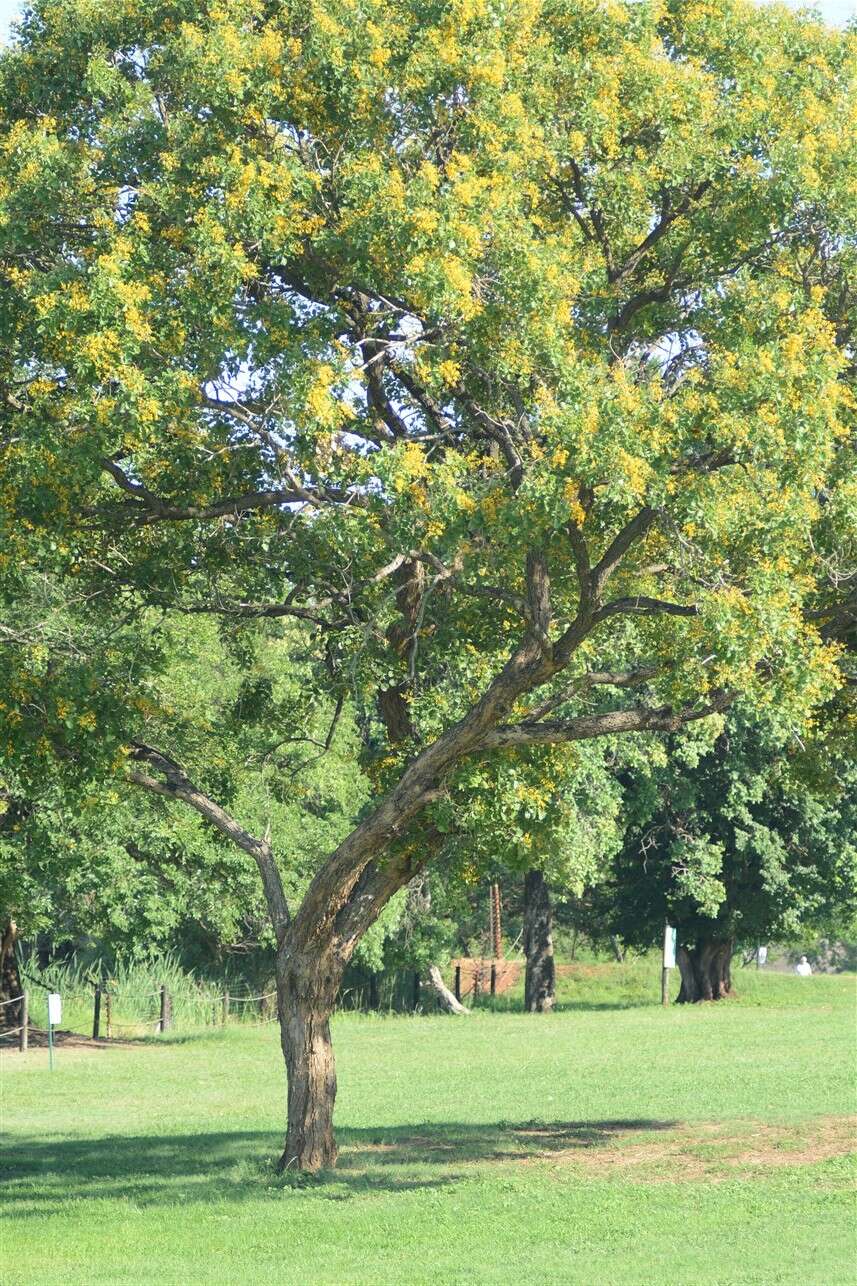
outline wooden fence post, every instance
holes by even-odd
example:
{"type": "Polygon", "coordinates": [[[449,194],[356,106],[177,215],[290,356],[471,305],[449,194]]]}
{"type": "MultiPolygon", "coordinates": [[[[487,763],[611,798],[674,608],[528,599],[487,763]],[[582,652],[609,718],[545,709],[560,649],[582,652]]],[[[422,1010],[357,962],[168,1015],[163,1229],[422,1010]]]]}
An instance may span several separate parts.
{"type": "Polygon", "coordinates": [[[104,994],[106,1031],[107,1039],[111,1038],[112,1034],[112,996],[108,989],[104,994]]]}
{"type": "Polygon", "coordinates": [[[160,990],[160,1015],[158,1029],[161,1033],[165,1032],[172,1026],[172,1014],[171,999],[166,986],[162,986],[160,990]]]}
{"type": "Polygon", "coordinates": [[[101,998],[102,994],[100,984],[96,984],[94,991],[93,1027],[92,1034],[92,1039],[100,1039],[101,998]]]}
{"type": "Polygon", "coordinates": [[[454,994],[457,1001],[461,1002],[461,966],[457,965],[455,969],[454,990],[454,994]]]}
{"type": "Polygon", "coordinates": [[[23,1053],[27,1052],[28,1046],[28,1027],[29,1023],[28,1002],[28,993],[25,989],[22,994],[21,1017],[21,1029],[19,1035],[19,1050],[23,1053]]]}
{"type": "Polygon", "coordinates": [[[498,959],[502,953],[501,908],[499,883],[494,882],[491,887],[491,904],[492,910],[491,919],[493,956],[498,959]]]}
{"type": "Polygon", "coordinates": [[[228,1023],[230,1004],[230,994],[227,988],[224,993],[222,1000],[222,1023],[224,1026],[228,1023]]]}
{"type": "Polygon", "coordinates": [[[490,973],[490,993],[492,997],[496,995],[496,963],[492,961],[490,973]]]}

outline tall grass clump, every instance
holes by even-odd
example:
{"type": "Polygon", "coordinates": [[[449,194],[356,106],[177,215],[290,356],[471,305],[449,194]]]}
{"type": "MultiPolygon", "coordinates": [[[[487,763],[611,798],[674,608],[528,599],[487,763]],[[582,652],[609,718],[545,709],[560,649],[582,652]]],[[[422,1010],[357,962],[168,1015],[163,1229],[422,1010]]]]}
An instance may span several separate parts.
{"type": "Polygon", "coordinates": [[[30,995],[30,1018],[37,1027],[47,1026],[47,993],[58,992],[63,998],[62,1028],[86,1034],[92,1031],[95,984],[102,988],[101,1035],[108,1035],[108,1011],[112,1036],[137,1038],[158,1035],[162,987],[169,993],[173,1026],[178,1032],[223,1023],[225,993],[229,991],[229,1022],[259,1022],[277,1011],[274,997],[259,1001],[257,995],[271,991],[273,983],[253,991],[244,979],[226,976],[216,980],[201,978],[183,966],[176,956],[169,953],[157,957],[116,959],[108,963],[81,960],[76,954],[40,968],[34,958],[26,963],[24,981],[30,995]]]}

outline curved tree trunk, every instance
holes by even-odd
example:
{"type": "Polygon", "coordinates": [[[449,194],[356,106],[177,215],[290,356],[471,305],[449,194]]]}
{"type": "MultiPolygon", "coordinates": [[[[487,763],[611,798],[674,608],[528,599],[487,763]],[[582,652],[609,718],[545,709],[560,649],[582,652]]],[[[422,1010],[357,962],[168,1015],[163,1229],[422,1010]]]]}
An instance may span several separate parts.
{"type": "Polygon", "coordinates": [[[532,868],[526,875],[524,889],[524,948],[526,959],[525,990],[525,1008],[527,1012],[548,1012],[553,1008],[555,1000],[555,971],[552,936],[552,909],[548,887],[542,872],[532,868]]]}
{"type": "Polygon", "coordinates": [[[440,1005],[445,1011],[458,1015],[466,1015],[470,1012],[445,985],[439,968],[436,964],[428,965],[426,983],[433,990],[440,1005]]]}
{"type": "Polygon", "coordinates": [[[681,975],[681,986],[677,1003],[695,1003],[701,1001],[722,999],[731,992],[731,962],[733,943],[731,939],[699,939],[691,949],[681,944],[677,947],[676,960],[681,975]]]}
{"type": "Polygon", "coordinates": [[[17,1028],[21,1025],[23,1017],[23,990],[19,973],[15,949],[17,938],[17,926],[11,918],[6,924],[0,943],[0,1002],[13,1002],[0,1004],[0,1030],[17,1028]]]}

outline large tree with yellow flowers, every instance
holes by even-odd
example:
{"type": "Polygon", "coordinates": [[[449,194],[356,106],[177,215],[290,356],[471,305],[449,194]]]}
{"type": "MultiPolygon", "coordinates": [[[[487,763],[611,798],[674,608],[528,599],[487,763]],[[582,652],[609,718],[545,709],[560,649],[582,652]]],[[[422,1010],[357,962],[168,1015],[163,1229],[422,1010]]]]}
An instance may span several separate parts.
{"type": "MultiPolygon", "coordinates": [[[[390,897],[439,852],[471,793],[490,792],[494,776],[542,812],[585,739],[676,728],[740,702],[764,702],[795,728],[838,683],[837,645],[823,630],[831,592],[848,582],[837,551],[812,539],[835,478],[837,513],[855,500],[842,453],[848,449],[848,326],[838,320],[851,291],[857,183],[849,140],[857,135],[854,40],[780,7],[719,0],[37,0],[0,65],[0,344],[4,749],[22,783],[46,773],[100,774],[198,812],[257,860],[276,937],[280,1019],[289,1084],[285,1167],[314,1170],[333,1164],[334,1065],[328,1021],[345,964],[390,897]],[[261,618],[297,621],[315,672],[309,706],[336,713],[348,699],[364,710],[375,794],[357,827],[319,865],[300,907],[288,908],[273,846],[227,811],[207,759],[145,688],[158,649],[136,627],[159,613],[214,613],[230,626],[261,618]],[[64,595],[70,623],[43,639],[33,599],[64,595]]],[[[283,741],[302,732],[289,722],[271,729],[283,741]]]]}

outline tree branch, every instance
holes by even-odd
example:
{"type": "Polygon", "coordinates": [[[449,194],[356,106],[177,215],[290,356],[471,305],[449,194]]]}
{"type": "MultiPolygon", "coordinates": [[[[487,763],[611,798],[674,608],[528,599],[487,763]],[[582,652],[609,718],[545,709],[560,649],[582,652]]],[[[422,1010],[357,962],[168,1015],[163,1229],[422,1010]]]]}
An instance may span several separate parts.
{"type": "Polygon", "coordinates": [[[693,617],[699,615],[699,608],[693,605],[684,605],[640,595],[612,600],[596,611],[593,620],[597,623],[615,614],[659,615],[664,614],[685,617],[693,617]]]}
{"type": "Polygon", "coordinates": [[[103,470],[110,474],[119,487],[133,498],[133,508],[142,524],[164,521],[204,520],[223,516],[238,515],[249,511],[293,504],[308,504],[316,506],[333,503],[360,507],[365,502],[358,492],[345,492],[328,488],[308,488],[294,481],[292,489],[276,489],[253,491],[220,500],[208,505],[180,507],[170,504],[141,484],[135,482],[112,460],[105,458],[101,461],[103,470]]]}
{"type": "Polygon", "coordinates": [[[734,698],[734,694],[724,693],[716,695],[703,707],[686,707],[677,711],[668,706],[657,708],[636,708],[580,717],[567,721],[550,723],[525,721],[515,725],[500,726],[485,735],[481,743],[481,749],[501,749],[584,740],[613,734],[640,731],[676,731],[685,724],[725,710],[734,698]]]}
{"type": "Polygon", "coordinates": [[[629,688],[642,685],[657,675],[659,671],[656,667],[642,667],[638,669],[625,672],[592,672],[579,676],[559,692],[527,713],[527,724],[538,721],[586,688],[599,685],[629,688]]]}
{"type": "Polygon", "coordinates": [[[143,743],[134,743],[131,757],[136,761],[145,763],[163,775],[164,781],[139,770],[130,770],[126,778],[129,782],[163,797],[178,799],[192,807],[235,844],[254,858],[259,870],[272,923],[278,944],[283,942],[290,918],[279,870],[276,864],[271,847],[267,840],[257,838],[247,831],[219,805],[192,783],[178,764],[167,756],[143,743]]]}
{"type": "Polygon", "coordinates": [[[616,536],[600,560],[593,568],[591,574],[592,593],[594,598],[598,599],[607,581],[616,569],[632,545],[650,529],[657,517],[657,511],[645,505],[636,515],[616,536]]]}

